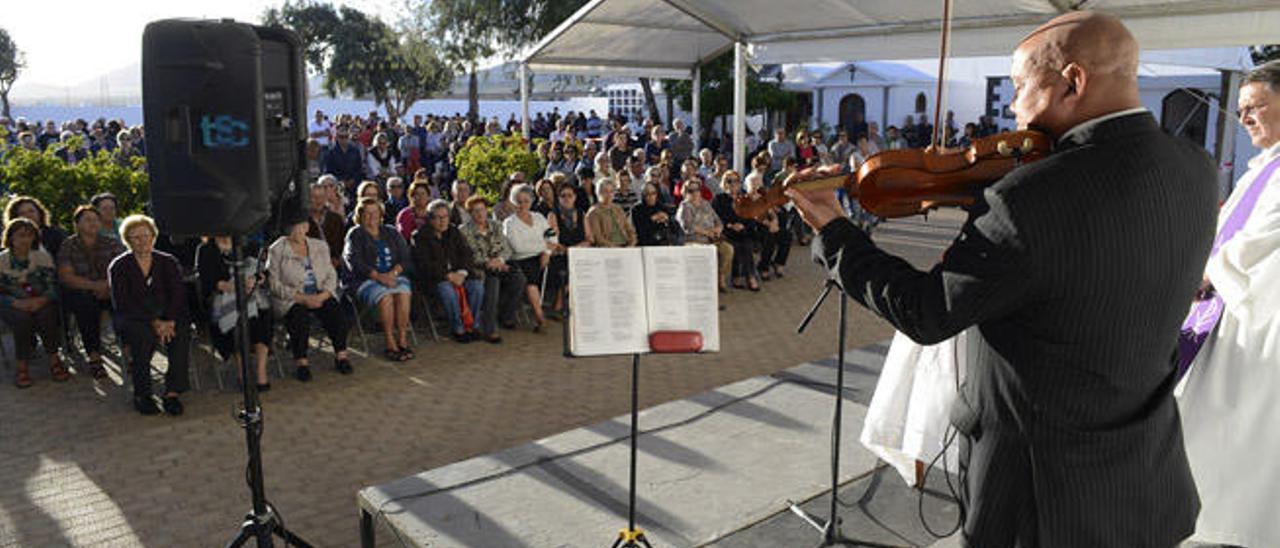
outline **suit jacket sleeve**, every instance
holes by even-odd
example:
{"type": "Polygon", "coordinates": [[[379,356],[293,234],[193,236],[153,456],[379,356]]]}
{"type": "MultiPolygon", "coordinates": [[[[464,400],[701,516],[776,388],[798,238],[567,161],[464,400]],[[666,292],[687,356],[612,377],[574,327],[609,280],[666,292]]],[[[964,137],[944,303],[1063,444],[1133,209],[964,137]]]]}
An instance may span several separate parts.
{"type": "Polygon", "coordinates": [[[823,228],[813,250],[816,260],[827,267],[851,297],[885,319],[919,344],[936,344],[979,322],[1005,315],[1026,301],[1037,283],[1026,247],[1003,196],[988,188],[985,203],[977,206],[939,264],[927,272],[919,271],[907,262],[878,248],[865,233],[847,219],[837,219],[823,228]]]}

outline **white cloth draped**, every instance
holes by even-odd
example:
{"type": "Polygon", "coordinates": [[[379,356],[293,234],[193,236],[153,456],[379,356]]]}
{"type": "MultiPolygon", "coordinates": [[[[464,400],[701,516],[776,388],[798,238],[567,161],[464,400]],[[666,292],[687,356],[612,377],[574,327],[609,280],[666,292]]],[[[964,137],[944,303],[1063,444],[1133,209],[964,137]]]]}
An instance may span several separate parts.
{"type": "MultiPolygon", "coordinates": [[[[1242,229],[1207,263],[1206,274],[1224,301],[1225,313],[1197,357],[1178,391],[1186,448],[1202,503],[1195,540],[1255,547],[1280,546],[1280,515],[1276,508],[1280,498],[1280,343],[1280,322],[1276,318],[1280,305],[1280,173],[1272,176],[1242,229]]],[[[1280,144],[1276,144],[1249,162],[1250,169],[1241,179],[1220,212],[1219,225],[1226,219],[1265,165],[1280,154],[1280,144]]]]}
{"type": "MultiPolygon", "coordinates": [[[[921,461],[927,465],[942,452],[947,431],[949,411],[957,393],[957,388],[964,378],[965,332],[936,345],[922,346],[898,331],[893,339],[868,410],[860,438],[862,444],[884,461],[894,467],[908,485],[916,485],[915,461],[921,461]]],[[[945,459],[939,459],[936,466],[941,469],[945,460],[947,471],[958,472],[958,442],[951,446],[945,459]]]]}

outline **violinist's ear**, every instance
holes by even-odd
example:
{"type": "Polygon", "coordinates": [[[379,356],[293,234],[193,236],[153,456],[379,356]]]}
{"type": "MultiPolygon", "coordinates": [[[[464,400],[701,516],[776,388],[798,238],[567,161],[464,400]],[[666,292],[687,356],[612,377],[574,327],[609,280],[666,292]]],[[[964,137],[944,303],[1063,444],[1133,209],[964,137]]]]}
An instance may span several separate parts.
{"type": "Polygon", "coordinates": [[[1080,95],[1087,84],[1088,78],[1088,74],[1081,66],[1074,62],[1070,62],[1062,70],[1060,74],[1067,81],[1067,95],[1080,95]]]}

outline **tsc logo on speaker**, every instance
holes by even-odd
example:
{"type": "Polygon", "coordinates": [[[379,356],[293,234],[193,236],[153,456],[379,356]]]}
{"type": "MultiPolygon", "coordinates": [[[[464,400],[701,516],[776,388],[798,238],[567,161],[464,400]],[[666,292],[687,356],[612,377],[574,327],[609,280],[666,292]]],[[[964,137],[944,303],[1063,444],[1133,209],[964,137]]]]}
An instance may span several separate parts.
{"type": "Polygon", "coordinates": [[[204,147],[212,149],[222,149],[247,147],[250,143],[249,134],[250,127],[248,123],[228,115],[219,115],[215,116],[205,115],[201,117],[200,125],[204,147]]]}

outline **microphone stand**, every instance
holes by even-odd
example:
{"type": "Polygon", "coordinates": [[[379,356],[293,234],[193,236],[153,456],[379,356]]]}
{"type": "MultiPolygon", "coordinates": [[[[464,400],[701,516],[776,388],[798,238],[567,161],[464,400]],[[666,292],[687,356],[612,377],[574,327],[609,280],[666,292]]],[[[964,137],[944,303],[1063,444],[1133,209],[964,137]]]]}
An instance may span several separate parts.
{"type": "Polygon", "coordinates": [[[848,308],[848,296],[835,278],[828,278],[822,291],[797,328],[797,333],[803,333],[833,290],[839,292],[839,304],[837,368],[834,415],[832,424],[831,449],[831,479],[829,515],[825,520],[808,512],[793,502],[788,508],[808,524],[824,535],[819,547],[840,546],[856,546],[876,548],[894,548],[889,545],[854,540],[844,536],[840,529],[840,519],[837,514],[838,510],[839,466],[841,455],[841,443],[845,362],[845,350],[847,338],[848,308]]]}
{"type": "Polygon", "coordinates": [[[251,539],[255,539],[259,548],[273,548],[273,534],[283,539],[286,547],[311,548],[311,545],[285,528],[283,521],[267,501],[265,495],[265,484],[262,466],[261,441],[263,414],[259,404],[255,371],[250,368],[251,359],[247,312],[247,298],[243,274],[242,237],[236,236],[232,240],[233,254],[231,268],[235,291],[237,322],[236,344],[240,359],[244,409],[237,411],[236,416],[246,433],[247,450],[249,457],[247,477],[251,493],[252,507],[250,513],[244,518],[238,535],[227,544],[227,548],[237,548],[244,545],[251,539]]]}

